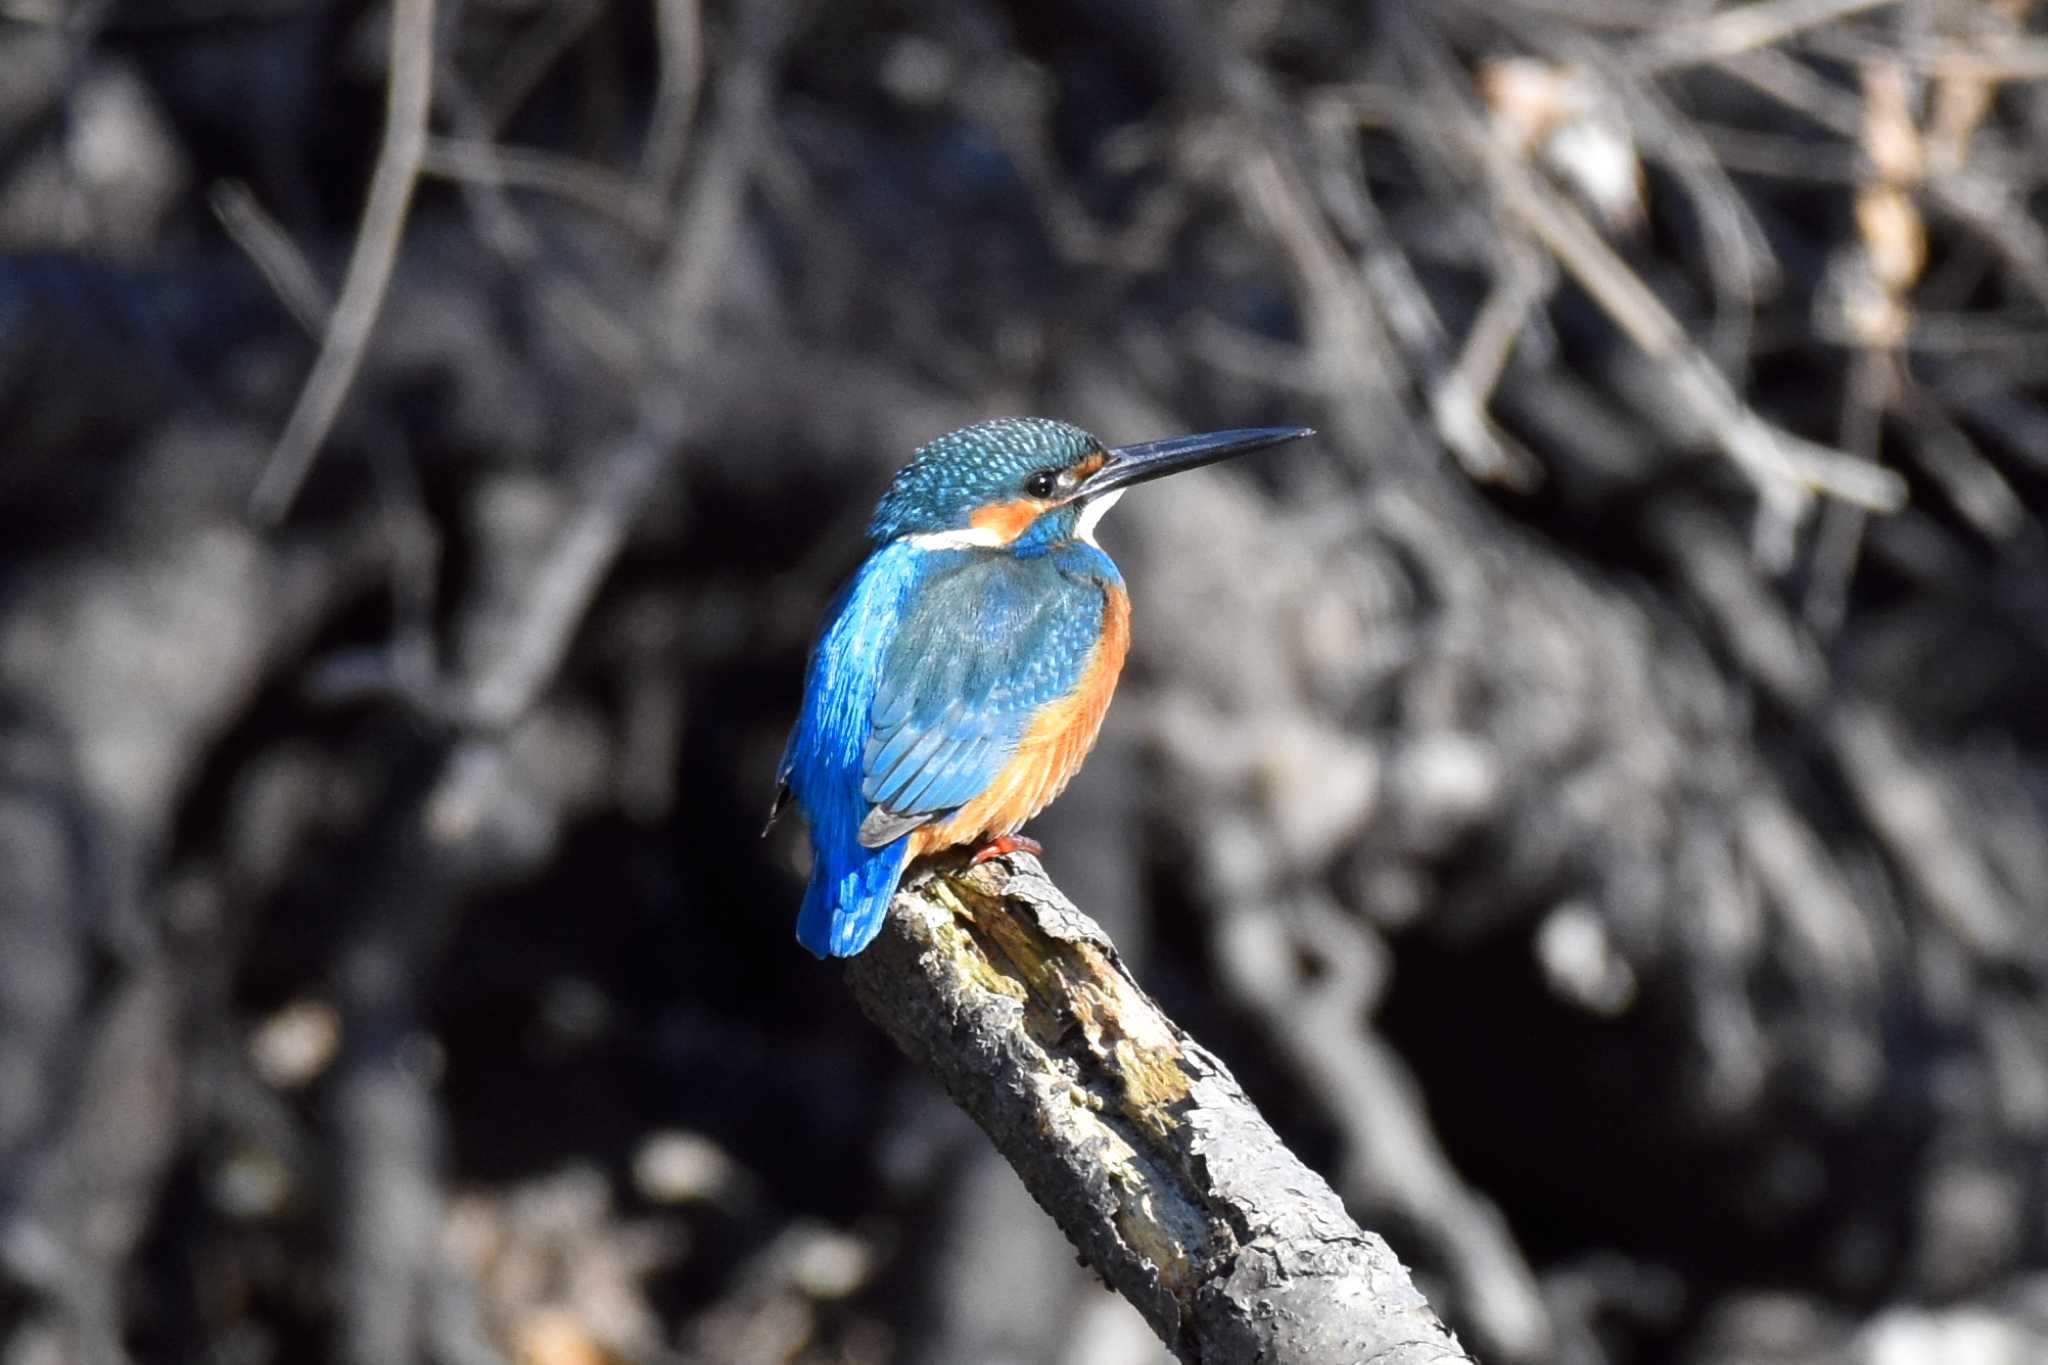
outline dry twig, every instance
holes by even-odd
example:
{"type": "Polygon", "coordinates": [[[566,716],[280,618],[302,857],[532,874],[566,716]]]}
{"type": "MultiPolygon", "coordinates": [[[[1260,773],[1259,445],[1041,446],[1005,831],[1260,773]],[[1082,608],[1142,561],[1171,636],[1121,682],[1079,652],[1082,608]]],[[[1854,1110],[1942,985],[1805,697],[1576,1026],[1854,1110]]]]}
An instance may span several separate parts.
{"type": "Polygon", "coordinates": [[[1767,505],[1793,522],[1803,515],[1814,493],[1823,493],[1877,511],[1893,511],[1904,504],[1906,487],[1897,474],[1772,426],[1744,403],[1710,359],[1700,351],[1662,301],[1628,268],[1584,216],[1505,148],[1489,145],[1479,152],[1489,182],[1512,218],[1539,239],[1644,353],[1666,365],[1676,394],[1695,412],[1725,454],[1754,482],[1767,505]]]}
{"type": "Polygon", "coordinates": [[[575,158],[535,149],[512,147],[480,140],[431,138],[425,143],[420,165],[421,173],[495,187],[515,187],[549,194],[615,220],[642,239],[653,240],[659,237],[664,219],[659,204],[642,197],[636,186],[604,167],[575,158]]]}
{"type": "Polygon", "coordinates": [[[1717,12],[1663,29],[1645,41],[1632,60],[1642,74],[1665,74],[1690,66],[1721,61],[1775,45],[1805,31],[1833,23],[1856,14],[1899,2],[1895,0],[1757,0],[1717,12]]]}
{"type": "Polygon", "coordinates": [[[248,256],[287,310],[310,336],[319,337],[329,325],[334,302],[310,263],[278,222],[263,207],[245,183],[228,180],[215,186],[210,196],[210,204],[224,228],[248,256]]]}
{"type": "Polygon", "coordinates": [[[252,511],[265,522],[279,520],[289,508],[328,433],[360,365],[392,275],[424,149],[433,91],[435,0],[394,0],[390,28],[390,61],[385,128],[358,235],[321,350],[252,496],[252,511]]]}

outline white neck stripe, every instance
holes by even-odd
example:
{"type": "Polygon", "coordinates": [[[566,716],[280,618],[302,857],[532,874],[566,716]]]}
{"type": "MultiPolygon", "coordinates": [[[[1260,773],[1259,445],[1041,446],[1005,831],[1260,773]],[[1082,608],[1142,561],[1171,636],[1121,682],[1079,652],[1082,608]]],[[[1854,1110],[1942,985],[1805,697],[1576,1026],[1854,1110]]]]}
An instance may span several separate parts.
{"type": "MultiPolygon", "coordinates": [[[[904,542],[916,548],[930,550],[947,550],[981,548],[1001,548],[1011,543],[993,527],[967,527],[937,532],[916,533],[903,537],[904,542]]],[[[1075,526],[1075,538],[1090,545],[1096,545],[1094,533],[1102,518],[1120,499],[1126,490],[1117,489],[1090,500],[1082,505],[1075,526]]]]}
{"type": "Polygon", "coordinates": [[[981,527],[970,527],[946,531],[913,534],[903,538],[915,548],[938,550],[976,548],[997,548],[1007,544],[993,528],[981,527]]]}
{"type": "Polygon", "coordinates": [[[1082,506],[1076,525],[1076,537],[1091,546],[1096,545],[1094,532],[1101,519],[1120,499],[1126,490],[1119,488],[1091,499],[1082,506]]]}

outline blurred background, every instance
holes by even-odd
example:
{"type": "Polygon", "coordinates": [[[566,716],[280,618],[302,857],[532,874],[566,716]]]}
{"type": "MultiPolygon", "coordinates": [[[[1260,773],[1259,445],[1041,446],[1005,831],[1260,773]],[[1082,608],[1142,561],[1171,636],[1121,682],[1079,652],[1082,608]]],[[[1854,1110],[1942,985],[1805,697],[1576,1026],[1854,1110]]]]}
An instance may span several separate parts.
{"type": "Polygon", "coordinates": [[[0,2],[0,1362],[1154,1365],[1162,1348],[1086,1271],[980,1137],[791,940],[806,854],[799,830],[758,837],[811,633],[888,475],[924,439],[989,414],[1051,414],[1118,442],[1233,425],[1310,423],[1319,440],[1139,490],[1104,527],[1135,593],[1134,659],[1097,756],[1036,829],[1053,874],[1366,1224],[1385,1233],[1480,1359],[1572,1365],[2031,1365],[2048,1356],[2048,26],[2030,0],[1236,0],[75,0],[0,2]]]}

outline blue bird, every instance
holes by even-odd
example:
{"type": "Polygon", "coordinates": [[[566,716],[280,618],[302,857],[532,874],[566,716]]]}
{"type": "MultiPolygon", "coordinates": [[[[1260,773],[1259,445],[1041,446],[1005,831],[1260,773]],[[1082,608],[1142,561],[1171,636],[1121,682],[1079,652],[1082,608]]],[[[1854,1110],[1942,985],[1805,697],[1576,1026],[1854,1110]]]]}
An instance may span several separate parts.
{"type": "Polygon", "coordinates": [[[797,924],[798,941],[819,957],[857,954],[876,937],[908,863],[943,849],[977,846],[977,859],[1035,845],[1015,832],[1064,789],[1095,742],[1128,649],[1130,602],[1119,571],[1093,538],[1099,519],[1132,484],[1313,434],[1303,427],[1225,431],[1110,449],[1074,425],[1046,419],[1009,417],[968,426],[924,445],[895,477],[867,529],[875,548],[835,600],[809,662],[804,700],[781,762],[770,826],[793,798],[806,817],[815,861],[797,924]]]}

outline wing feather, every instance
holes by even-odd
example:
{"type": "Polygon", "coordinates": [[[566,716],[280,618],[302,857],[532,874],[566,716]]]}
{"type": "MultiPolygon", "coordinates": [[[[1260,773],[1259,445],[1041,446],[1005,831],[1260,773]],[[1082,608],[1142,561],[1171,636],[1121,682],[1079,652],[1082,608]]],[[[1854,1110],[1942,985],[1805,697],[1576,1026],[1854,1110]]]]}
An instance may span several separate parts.
{"type": "Polygon", "coordinates": [[[871,807],[860,827],[860,842],[876,848],[967,804],[996,780],[1041,707],[1068,694],[1077,685],[1100,633],[1105,600],[1100,584],[1062,571],[1048,560],[1022,560],[1008,556],[976,556],[957,569],[928,580],[887,651],[869,714],[870,729],[863,753],[862,797],[871,807]]]}

